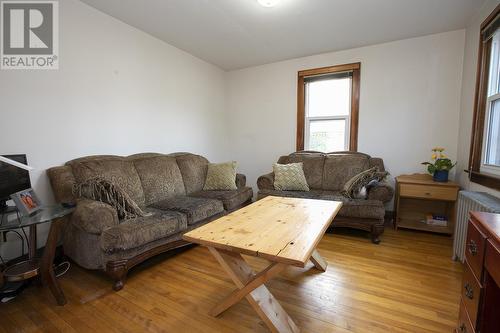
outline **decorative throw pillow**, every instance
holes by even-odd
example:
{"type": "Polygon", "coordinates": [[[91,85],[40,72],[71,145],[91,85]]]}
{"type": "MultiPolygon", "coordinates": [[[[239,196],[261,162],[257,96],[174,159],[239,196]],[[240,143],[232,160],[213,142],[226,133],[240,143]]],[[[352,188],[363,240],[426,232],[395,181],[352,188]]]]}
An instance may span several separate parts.
{"type": "Polygon", "coordinates": [[[237,190],[236,181],[236,172],[237,162],[233,161],[233,162],[220,163],[216,164],[210,163],[208,165],[207,175],[203,190],[237,190]]]}
{"type": "Polygon", "coordinates": [[[388,173],[386,172],[380,172],[377,167],[373,167],[358,174],[354,176],[349,180],[345,183],[343,190],[340,192],[346,197],[352,199],[361,199],[366,198],[369,187],[384,179],[388,173]]]}
{"type": "Polygon", "coordinates": [[[280,164],[276,163],[273,165],[274,177],[274,189],[282,191],[309,191],[309,187],[307,183],[303,169],[303,164],[301,161],[300,163],[280,164]]]}
{"type": "Polygon", "coordinates": [[[77,197],[99,201],[110,205],[116,209],[119,219],[130,219],[132,218],[148,216],[149,214],[144,213],[138,205],[131,199],[129,195],[118,186],[113,183],[112,182],[100,177],[94,177],[96,178],[91,178],[83,182],[74,184],[73,189],[73,194],[77,197]]]}

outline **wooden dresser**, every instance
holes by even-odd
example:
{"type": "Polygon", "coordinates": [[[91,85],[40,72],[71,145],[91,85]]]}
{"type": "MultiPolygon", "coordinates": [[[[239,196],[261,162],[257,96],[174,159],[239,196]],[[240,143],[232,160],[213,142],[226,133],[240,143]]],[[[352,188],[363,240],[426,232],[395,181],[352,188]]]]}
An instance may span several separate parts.
{"type": "Polygon", "coordinates": [[[466,239],[466,253],[459,318],[455,333],[500,333],[500,214],[496,214],[480,212],[470,212],[468,231],[466,239]]]}

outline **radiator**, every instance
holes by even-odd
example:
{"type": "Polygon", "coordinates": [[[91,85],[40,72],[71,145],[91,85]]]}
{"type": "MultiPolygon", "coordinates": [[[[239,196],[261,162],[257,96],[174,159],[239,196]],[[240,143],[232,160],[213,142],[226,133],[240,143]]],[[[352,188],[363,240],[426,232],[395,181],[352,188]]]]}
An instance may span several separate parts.
{"type": "Polygon", "coordinates": [[[458,197],[454,238],[453,251],[453,259],[464,262],[467,230],[469,213],[471,211],[478,211],[496,213],[500,213],[500,199],[483,192],[460,191],[458,197]]]}

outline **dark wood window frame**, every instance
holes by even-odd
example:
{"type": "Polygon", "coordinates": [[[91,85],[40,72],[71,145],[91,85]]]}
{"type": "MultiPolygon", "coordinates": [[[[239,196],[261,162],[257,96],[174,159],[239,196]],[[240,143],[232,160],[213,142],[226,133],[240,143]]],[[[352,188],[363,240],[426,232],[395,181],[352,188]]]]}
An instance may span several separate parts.
{"type": "Polygon", "coordinates": [[[491,24],[500,19],[500,4],[495,9],[485,20],[480,27],[480,34],[478,59],[476,85],[474,103],[474,110],[470,150],[468,172],[471,181],[493,189],[500,190],[500,178],[487,174],[481,172],[481,167],[483,151],[483,140],[487,108],[487,94],[489,74],[491,43],[491,38],[485,39],[487,31],[491,24]]]}
{"type": "Polygon", "coordinates": [[[351,109],[350,118],[349,151],[357,151],[358,139],[359,106],[360,88],[360,75],[361,63],[353,63],[326,67],[307,70],[298,71],[297,100],[297,125],[296,148],[297,151],[304,150],[305,132],[305,91],[304,78],[309,76],[331,74],[352,71],[351,109]]]}

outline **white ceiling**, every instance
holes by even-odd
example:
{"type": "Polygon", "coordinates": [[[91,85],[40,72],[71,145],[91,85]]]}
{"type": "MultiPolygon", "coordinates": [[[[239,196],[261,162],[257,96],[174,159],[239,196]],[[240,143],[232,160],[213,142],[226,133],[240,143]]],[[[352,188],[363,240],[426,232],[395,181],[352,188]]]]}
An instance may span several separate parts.
{"type": "Polygon", "coordinates": [[[231,70],[298,57],[374,44],[464,28],[468,21],[483,4],[485,0],[283,0],[273,8],[262,7],[254,0],[81,0],[86,3],[106,13],[146,32],[164,41],[226,70],[231,70]]]}

